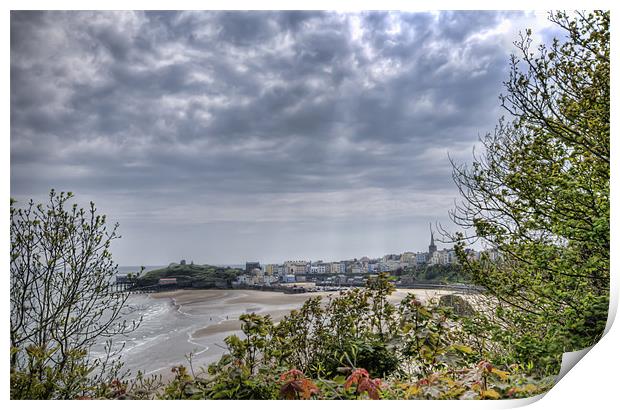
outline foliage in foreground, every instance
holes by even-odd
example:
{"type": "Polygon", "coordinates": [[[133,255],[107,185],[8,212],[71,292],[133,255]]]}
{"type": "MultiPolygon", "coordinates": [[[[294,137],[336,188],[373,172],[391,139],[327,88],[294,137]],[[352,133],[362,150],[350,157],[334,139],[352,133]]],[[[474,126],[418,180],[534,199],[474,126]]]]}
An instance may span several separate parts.
{"type": "MultiPolygon", "coordinates": [[[[241,315],[243,336],[232,335],[225,339],[229,351],[216,363],[197,371],[181,366],[173,368],[174,378],[168,382],[140,376],[132,381],[120,380],[89,386],[85,383],[77,398],[245,399],[491,399],[525,397],[541,393],[551,387],[553,379],[533,368],[515,364],[508,366],[493,365],[497,352],[483,348],[482,338],[466,332],[464,324],[479,314],[470,310],[467,317],[455,314],[453,308],[441,305],[435,301],[423,304],[412,295],[408,295],[397,305],[389,302],[388,297],[394,290],[386,275],[382,275],[363,289],[348,290],[324,301],[319,297],[309,299],[299,310],[293,311],[276,325],[269,316],[253,314],[241,315]]],[[[11,372],[11,391],[14,398],[29,378],[23,372],[11,372]]],[[[87,370],[77,367],[76,372],[87,370]]]]}
{"type": "Polygon", "coordinates": [[[501,121],[494,133],[482,138],[483,153],[475,158],[472,167],[454,166],[454,178],[461,193],[462,203],[452,213],[454,221],[501,254],[500,260],[493,262],[484,257],[478,261],[468,258],[464,251],[465,237],[457,235],[452,239],[461,242],[457,249],[460,261],[474,282],[487,288],[502,304],[495,321],[484,324],[483,328],[510,343],[517,345],[510,360],[520,362],[538,350],[536,367],[558,368],[556,358],[564,352],[583,349],[592,345],[602,336],[608,317],[610,274],[610,74],[609,11],[596,11],[588,14],[554,13],[549,18],[565,33],[565,39],[533,50],[531,32],[527,31],[515,44],[520,53],[511,59],[511,72],[501,104],[513,117],[514,121],[501,121]]]}
{"type": "Polygon", "coordinates": [[[87,210],[69,204],[73,194],[51,190],[47,205],[30,202],[23,208],[17,207],[15,201],[11,200],[10,211],[10,283],[10,332],[11,398],[70,398],[82,393],[84,384],[103,383],[119,375],[120,364],[111,359],[115,355],[108,343],[105,357],[93,359],[87,353],[98,339],[131,332],[138,324],[119,320],[128,294],[113,293],[109,285],[110,278],[118,270],[111,257],[110,248],[111,241],[118,237],[116,230],[107,228],[105,215],[100,215],[92,202],[87,210]]]}
{"type": "Polygon", "coordinates": [[[410,294],[397,305],[390,303],[387,297],[395,290],[384,274],[368,283],[367,288],[349,290],[325,301],[315,297],[275,325],[268,316],[250,314],[241,316],[243,337],[231,336],[225,339],[230,352],[217,363],[209,366],[199,398],[312,398],[333,399],[378,398],[395,399],[486,399],[526,397],[546,391],[552,384],[553,376],[531,367],[514,364],[502,367],[491,364],[507,352],[498,346],[493,349],[484,348],[486,336],[468,333],[464,324],[484,313],[469,312],[469,317],[456,315],[453,308],[441,305],[435,301],[423,304],[410,294]]]}

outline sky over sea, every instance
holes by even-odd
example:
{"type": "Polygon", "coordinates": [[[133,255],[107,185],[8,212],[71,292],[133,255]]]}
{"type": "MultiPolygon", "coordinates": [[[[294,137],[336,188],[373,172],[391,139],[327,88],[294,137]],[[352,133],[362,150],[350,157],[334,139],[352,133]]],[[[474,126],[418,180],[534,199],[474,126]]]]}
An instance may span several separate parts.
{"type": "Polygon", "coordinates": [[[120,238],[112,246],[114,258],[121,265],[163,265],[183,258],[197,263],[234,264],[254,259],[266,263],[291,259],[332,260],[425,250],[429,241],[429,221],[454,229],[447,214],[458,198],[448,154],[458,163],[470,163],[478,137],[492,131],[503,112],[498,102],[519,31],[531,27],[535,41],[549,43],[558,32],[541,13],[513,11],[371,12],[345,13],[308,11],[298,12],[11,12],[10,74],[11,196],[22,203],[31,198],[44,202],[50,189],[75,192],[77,203],[87,206],[90,200],[119,227],[120,238]]]}

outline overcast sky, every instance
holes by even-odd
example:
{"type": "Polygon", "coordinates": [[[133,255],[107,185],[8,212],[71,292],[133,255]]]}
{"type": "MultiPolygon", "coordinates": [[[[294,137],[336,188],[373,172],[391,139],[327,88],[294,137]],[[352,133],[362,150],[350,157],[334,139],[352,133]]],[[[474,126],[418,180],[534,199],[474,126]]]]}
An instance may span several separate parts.
{"type": "Polygon", "coordinates": [[[113,246],[113,256],[119,265],[164,264],[184,258],[199,263],[279,262],[288,259],[331,260],[425,250],[429,240],[429,222],[449,225],[448,213],[457,197],[447,153],[461,163],[469,162],[477,137],[492,130],[502,113],[498,100],[519,29],[532,28],[538,42],[559,34],[546,22],[544,12],[479,12],[399,13],[243,12],[125,12],[11,12],[11,194],[16,200],[43,199],[50,189],[73,191],[80,205],[93,200],[110,221],[120,223],[121,238],[113,246]]]}

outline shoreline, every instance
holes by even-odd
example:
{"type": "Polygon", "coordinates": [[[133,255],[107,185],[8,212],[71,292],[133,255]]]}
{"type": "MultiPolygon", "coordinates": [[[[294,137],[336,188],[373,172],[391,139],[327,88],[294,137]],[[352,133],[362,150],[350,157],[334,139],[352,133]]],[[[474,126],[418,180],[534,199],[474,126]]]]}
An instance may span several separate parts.
{"type": "MultiPolygon", "coordinates": [[[[337,296],[340,291],[332,291],[301,293],[268,292],[259,290],[243,289],[181,289],[170,291],[160,292],[149,294],[148,298],[159,299],[169,299],[171,303],[179,313],[190,316],[194,316],[190,311],[195,310],[204,315],[204,310],[208,309],[213,303],[222,302],[228,307],[232,309],[231,315],[227,315],[225,319],[212,323],[206,322],[191,334],[192,339],[201,339],[222,334],[227,335],[241,330],[241,321],[237,318],[242,314],[255,313],[261,315],[270,315],[273,321],[277,323],[293,310],[301,307],[306,300],[315,297],[320,297],[326,302],[330,296],[337,296]]],[[[452,290],[428,289],[399,289],[387,298],[391,303],[397,303],[410,293],[414,293],[420,301],[425,302],[432,298],[447,294],[459,293],[452,290]]]]}
{"type": "Polygon", "coordinates": [[[266,292],[257,290],[235,289],[227,289],[223,290],[215,289],[182,289],[171,291],[148,294],[148,298],[159,299],[169,299],[171,304],[179,313],[191,316],[191,313],[185,312],[184,307],[200,310],[208,308],[210,304],[220,301],[225,303],[229,307],[233,308],[234,312],[223,320],[213,323],[206,323],[191,334],[192,339],[200,339],[221,334],[230,334],[241,329],[241,322],[238,318],[241,314],[252,313],[271,316],[274,322],[278,322],[292,310],[301,307],[306,300],[312,297],[326,297],[337,292],[322,292],[291,294],[287,294],[279,292],[266,292]]]}
{"type": "MultiPolygon", "coordinates": [[[[321,296],[323,305],[327,303],[330,297],[338,297],[339,291],[296,293],[267,292],[258,290],[236,289],[180,289],[142,295],[156,305],[168,305],[162,312],[151,318],[141,336],[149,345],[145,348],[131,352],[126,361],[131,363],[130,369],[143,369],[147,375],[160,375],[167,379],[172,376],[168,370],[177,365],[188,365],[184,359],[190,351],[194,354],[192,362],[195,369],[205,369],[211,364],[217,362],[226,351],[224,339],[232,334],[241,335],[242,322],[238,319],[240,315],[254,313],[261,315],[269,315],[274,323],[278,323],[293,310],[300,308],[307,299],[321,296]],[[162,338],[154,342],[161,333],[162,338]]],[[[397,304],[408,294],[413,293],[422,304],[446,294],[459,294],[467,298],[475,306],[476,297],[459,292],[433,289],[398,289],[387,298],[390,303],[397,304]]]]}

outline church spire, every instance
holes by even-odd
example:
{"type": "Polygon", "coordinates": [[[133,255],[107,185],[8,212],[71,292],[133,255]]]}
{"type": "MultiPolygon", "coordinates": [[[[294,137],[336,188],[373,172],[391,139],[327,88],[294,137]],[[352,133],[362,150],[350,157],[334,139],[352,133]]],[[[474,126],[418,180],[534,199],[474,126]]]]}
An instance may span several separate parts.
{"type": "Polygon", "coordinates": [[[437,248],[434,242],[434,237],[431,223],[429,223],[429,227],[431,235],[431,239],[429,247],[429,254],[431,257],[433,253],[436,252],[437,248]]]}

